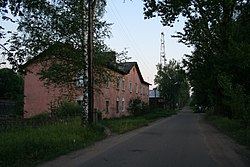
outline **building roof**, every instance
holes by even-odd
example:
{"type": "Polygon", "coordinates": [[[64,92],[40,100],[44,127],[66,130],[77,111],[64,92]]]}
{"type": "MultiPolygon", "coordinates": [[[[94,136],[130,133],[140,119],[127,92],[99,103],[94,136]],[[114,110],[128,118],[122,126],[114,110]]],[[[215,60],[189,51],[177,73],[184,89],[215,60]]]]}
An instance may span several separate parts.
{"type": "Polygon", "coordinates": [[[150,83],[146,82],[143,78],[138,65],[137,62],[124,62],[126,63],[122,63],[118,64],[117,68],[117,72],[124,74],[128,74],[134,66],[135,66],[138,73],[140,79],[142,83],[149,85],[151,85],[150,83]]]}
{"type": "MultiPolygon", "coordinates": [[[[122,74],[126,74],[130,73],[131,69],[135,66],[138,73],[140,79],[142,83],[149,85],[151,85],[150,83],[146,82],[143,78],[138,65],[137,62],[131,62],[119,63],[115,63],[115,53],[114,55],[113,52],[107,55],[110,57],[111,57],[111,62],[114,58],[114,63],[115,64],[111,63],[107,65],[110,69],[122,74]]],[[[47,49],[41,53],[37,56],[34,57],[26,62],[22,67],[24,69],[31,64],[36,63],[36,61],[42,58],[46,58],[49,59],[48,55],[53,54],[54,50],[60,48],[61,51],[63,52],[62,48],[65,48],[70,50],[74,50],[72,47],[72,46],[65,44],[59,43],[51,46],[47,49]]]]}
{"type": "Polygon", "coordinates": [[[122,63],[118,65],[118,70],[119,70],[125,74],[128,74],[132,68],[134,66],[138,64],[135,62],[125,62],[127,63],[122,63]]]}

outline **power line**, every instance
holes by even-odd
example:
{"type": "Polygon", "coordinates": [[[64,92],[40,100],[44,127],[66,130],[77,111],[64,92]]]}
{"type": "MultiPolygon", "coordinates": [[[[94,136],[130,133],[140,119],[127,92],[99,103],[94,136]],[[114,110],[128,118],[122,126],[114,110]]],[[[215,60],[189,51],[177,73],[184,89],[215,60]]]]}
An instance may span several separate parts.
{"type": "Polygon", "coordinates": [[[150,73],[152,72],[148,70],[150,69],[148,66],[143,60],[140,55],[142,55],[142,52],[136,48],[139,48],[135,46],[137,46],[137,45],[134,39],[126,25],[123,19],[117,9],[117,8],[112,0],[111,0],[111,4],[110,7],[112,12],[120,27],[123,32],[123,34],[122,34],[126,42],[126,40],[128,40],[130,45],[131,45],[132,49],[137,53],[134,56],[137,58],[140,63],[144,64],[144,66],[145,66],[148,73],[150,73]],[[118,16],[119,18],[119,19],[117,18],[118,16]]]}

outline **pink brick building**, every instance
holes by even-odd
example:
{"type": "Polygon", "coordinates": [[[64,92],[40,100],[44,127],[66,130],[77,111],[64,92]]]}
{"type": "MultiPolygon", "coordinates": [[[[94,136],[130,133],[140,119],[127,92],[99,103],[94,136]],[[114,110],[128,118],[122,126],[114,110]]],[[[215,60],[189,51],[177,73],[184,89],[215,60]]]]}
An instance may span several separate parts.
{"type": "MultiPolygon", "coordinates": [[[[97,111],[102,112],[102,117],[105,118],[117,117],[129,115],[128,108],[129,103],[130,99],[139,98],[146,103],[150,102],[149,101],[149,83],[145,82],[142,76],[137,63],[135,62],[128,62],[126,63],[120,64],[116,70],[111,70],[114,74],[116,78],[114,82],[107,82],[101,86],[101,92],[95,92],[94,97],[94,109],[97,111]]],[[[46,112],[50,112],[50,108],[53,103],[58,100],[62,100],[63,95],[72,94],[72,100],[77,102],[82,99],[82,93],[80,89],[76,87],[76,89],[70,91],[65,89],[48,86],[50,87],[44,85],[44,82],[39,79],[40,78],[39,73],[42,67],[42,63],[38,61],[32,61],[26,65],[26,73],[24,77],[24,117],[26,118],[34,116],[38,114],[46,112]]]]}

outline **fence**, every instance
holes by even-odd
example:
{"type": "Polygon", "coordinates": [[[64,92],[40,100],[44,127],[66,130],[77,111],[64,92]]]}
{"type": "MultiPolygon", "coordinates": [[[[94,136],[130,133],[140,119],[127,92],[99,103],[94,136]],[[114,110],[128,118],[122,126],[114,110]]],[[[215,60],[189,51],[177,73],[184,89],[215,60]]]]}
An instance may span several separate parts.
{"type": "Polygon", "coordinates": [[[77,118],[74,116],[70,116],[72,117],[57,118],[59,117],[42,117],[26,119],[20,118],[0,118],[0,130],[2,130],[11,127],[18,127],[20,128],[28,126],[31,127],[37,127],[50,124],[55,124],[63,122],[71,122],[77,118]]]}
{"type": "Polygon", "coordinates": [[[6,116],[11,116],[16,115],[17,108],[16,107],[16,103],[14,101],[6,100],[0,100],[0,115],[1,117],[6,116]]]}

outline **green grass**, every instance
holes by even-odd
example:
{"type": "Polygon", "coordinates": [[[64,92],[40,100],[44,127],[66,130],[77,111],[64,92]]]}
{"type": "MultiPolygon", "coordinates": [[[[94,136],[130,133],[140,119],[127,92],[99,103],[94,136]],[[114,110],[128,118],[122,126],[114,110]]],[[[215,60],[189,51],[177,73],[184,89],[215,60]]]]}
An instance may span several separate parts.
{"type": "Polygon", "coordinates": [[[109,128],[113,133],[117,133],[121,134],[141,127],[146,126],[150,123],[157,119],[165,117],[168,117],[174,114],[176,114],[176,112],[169,112],[162,110],[159,109],[152,112],[150,112],[142,116],[132,117],[134,116],[118,118],[108,119],[101,121],[100,123],[105,126],[109,128]]]}
{"type": "Polygon", "coordinates": [[[80,125],[80,119],[79,118],[71,122],[63,122],[52,125],[47,125],[39,127],[34,128],[30,127],[16,128],[12,128],[0,132],[0,166],[4,167],[15,166],[34,166],[34,165],[48,160],[77,149],[83,148],[97,141],[102,139],[106,136],[103,131],[103,128],[96,126],[88,127],[84,127],[80,125]]]}
{"type": "Polygon", "coordinates": [[[148,122],[145,118],[139,117],[141,118],[137,117],[133,118],[134,117],[126,117],[122,118],[116,118],[104,120],[100,122],[103,125],[107,127],[114,133],[124,133],[140,127],[145,126],[149,123],[148,122]]]}
{"type": "Polygon", "coordinates": [[[215,116],[207,116],[206,119],[214,126],[223,132],[227,135],[231,137],[241,144],[245,145],[249,150],[250,148],[250,128],[246,128],[242,127],[239,120],[226,118],[227,117],[215,116]]]}
{"type": "Polygon", "coordinates": [[[1,128],[0,131],[0,166],[3,167],[27,167],[35,165],[52,159],[64,154],[71,152],[71,151],[80,149],[90,145],[106,137],[104,130],[103,125],[111,129],[112,132],[117,133],[124,133],[131,130],[147,125],[151,122],[162,117],[167,117],[171,115],[175,114],[175,112],[168,112],[161,110],[156,110],[156,111],[147,113],[146,115],[135,117],[127,117],[100,121],[98,125],[94,126],[87,126],[85,127],[81,126],[81,122],[79,117],[76,118],[69,122],[58,122],[54,124],[49,124],[41,126],[33,127],[28,126],[22,127],[13,127],[5,129],[1,128]]]}

